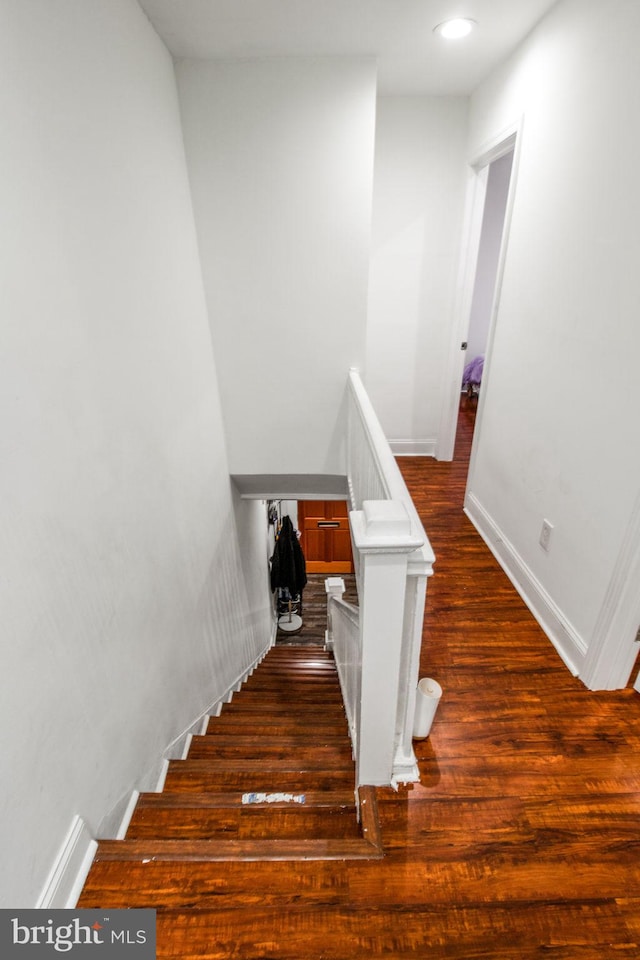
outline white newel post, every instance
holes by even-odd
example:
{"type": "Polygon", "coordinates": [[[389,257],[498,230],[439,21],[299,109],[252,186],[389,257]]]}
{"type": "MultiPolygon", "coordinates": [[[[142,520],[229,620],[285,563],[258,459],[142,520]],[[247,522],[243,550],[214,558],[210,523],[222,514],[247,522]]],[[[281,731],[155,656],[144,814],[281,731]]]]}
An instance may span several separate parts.
{"type": "Polygon", "coordinates": [[[403,633],[408,556],[425,542],[411,533],[411,523],[405,506],[399,500],[364,501],[362,510],[350,513],[351,530],[359,565],[361,653],[361,694],[356,771],[358,784],[385,785],[392,781],[397,732],[398,699],[403,670],[403,633]]]}
{"type": "Polygon", "coordinates": [[[327,596],[327,627],[325,633],[325,646],[327,650],[332,650],[334,645],[333,638],[332,608],[331,601],[332,598],[341,599],[345,591],[345,584],[343,579],[339,577],[330,577],[325,580],[325,589],[327,596]]]}

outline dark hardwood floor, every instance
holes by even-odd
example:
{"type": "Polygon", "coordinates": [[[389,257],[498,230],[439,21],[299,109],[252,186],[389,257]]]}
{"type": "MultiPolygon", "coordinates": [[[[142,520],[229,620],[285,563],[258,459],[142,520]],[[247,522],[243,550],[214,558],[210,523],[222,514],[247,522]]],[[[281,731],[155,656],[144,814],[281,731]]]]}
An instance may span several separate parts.
{"type": "MultiPolygon", "coordinates": [[[[322,574],[309,574],[302,596],[302,629],[291,636],[278,629],[276,639],[277,645],[303,645],[307,644],[324,646],[327,621],[327,596],[325,586],[326,576],[322,574]]],[[[341,576],[345,584],[344,600],[353,603],[358,603],[357,591],[354,574],[332,574],[332,576],[341,576]]]]}
{"type": "Polygon", "coordinates": [[[107,868],[90,876],[79,906],[154,906],[158,912],[158,958],[269,958],[273,960],[344,960],[369,957],[480,960],[609,960],[640,957],[640,696],[631,690],[593,694],[572,677],[461,510],[476,401],[462,401],[456,459],[450,464],[419,458],[399,461],[437,555],[436,572],[429,583],[420,674],[434,676],[445,688],[429,739],[416,743],[422,781],[397,790],[378,790],[384,860],[258,862],[130,862],[119,872],[107,868]]]}

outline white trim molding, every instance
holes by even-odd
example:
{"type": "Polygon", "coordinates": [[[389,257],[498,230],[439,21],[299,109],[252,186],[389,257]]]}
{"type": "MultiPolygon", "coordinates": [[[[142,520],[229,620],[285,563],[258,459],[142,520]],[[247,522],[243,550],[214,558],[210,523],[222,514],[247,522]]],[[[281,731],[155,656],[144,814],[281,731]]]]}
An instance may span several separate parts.
{"type": "Polygon", "coordinates": [[[132,818],[137,802],[140,795],[139,791],[133,790],[116,834],[115,839],[121,840],[125,838],[131,818],[132,818]]]}
{"type": "Polygon", "coordinates": [[[75,907],[93,860],[98,843],[92,836],[87,826],[80,817],[75,816],[68,834],[62,846],[36,905],[36,909],[65,909],[75,907]]]}
{"type": "Polygon", "coordinates": [[[98,825],[97,836],[102,839],[122,838],[133,813],[138,796],[142,792],[162,792],[171,759],[186,759],[193,735],[205,734],[210,716],[218,716],[224,703],[231,701],[234,692],[238,691],[267,653],[268,646],[258,655],[254,661],[230,686],[224,693],[215,700],[197,717],[189,725],[182,733],[166,746],[161,757],[146,770],[139,775],[135,788],[120,798],[98,825]]]}
{"type": "Polygon", "coordinates": [[[626,686],[640,651],[635,641],[640,625],[640,521],[640,495],[639,491],[626,528],[626,532],[604,599],[596,624],[585,662],[580,677],[590,690],[619,689],[626,686]]]}
{"type": "Polygon", "coordinates": [[[546,591],[542,585],[474,495],[470,493],[466,495],[464,511],[499,563],[506,574],[572,674],[578,676],[582,668],[587,650],[586,643],[546,591]]]}
{"type": "Polygon", "coordinates": [[[436,457],[438,442],[436,439],[424,439],[420,440],[416,439],[393,439],[388,441],[394,456],[398,456],[402,457],[407,456],[415,457],[419,456],[432,457],[436,457]]]}
{"type": "MultiPolygon", "coordinates": [[[[163,788],[170,758],[185,758],[194,732],[205,732],[209,716],[219,714],[222,703],[230,701],[234,691],[238,689],[264,657],[269,648],[265,648],[258,656],[249,668],[241,674],[224,695],[218,698],[190,724],[188,728],[167,747],[162,758],[140,780],[137,787],[120,799],[103,820],[98,831],[99,837],[123,839],[139,795],[139,790],[151,789],[160,792],[163,788]],[[155,780],[155,787],[146,787],[155,780]]],[[[92,864],[98,845],[81,816],[76,816],[67,835],[36,904],[36,908],[63,909],[75,907],[92,864]]]]}

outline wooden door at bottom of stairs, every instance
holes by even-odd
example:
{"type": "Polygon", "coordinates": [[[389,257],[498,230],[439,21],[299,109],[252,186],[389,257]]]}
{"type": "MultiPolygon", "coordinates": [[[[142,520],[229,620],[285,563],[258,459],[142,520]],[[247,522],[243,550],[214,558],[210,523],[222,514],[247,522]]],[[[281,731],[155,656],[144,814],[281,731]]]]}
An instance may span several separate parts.
{"type": "Polygon", "coordinates": [[[298,501],[298,525],[301,535],[301,546],[305,557],[307,573],[350,574],[354,570],[347,505],[346,501],[298,501]]]}

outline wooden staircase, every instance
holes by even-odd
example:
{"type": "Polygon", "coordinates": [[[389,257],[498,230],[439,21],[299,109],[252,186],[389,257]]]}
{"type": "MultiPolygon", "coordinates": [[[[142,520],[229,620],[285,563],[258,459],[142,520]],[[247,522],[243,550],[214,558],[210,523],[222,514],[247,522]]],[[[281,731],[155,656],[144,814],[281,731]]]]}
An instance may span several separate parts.
{"type": "MultiPolygon", "coordinates": [[[[211,718],[205,735],[193,738],[187,759],[170,761],[163,792],[140,795],[124,840],[101,840],[78,906],[117,906],[101,887],[102,865],[109,864],[110,886],[118,887],[114,865],[121,864],[123,886],[133,862],[169,861],[176,864],[183,862],[377,859],[383,855],[377,818],[375,789],[362,787],[359,792],[360,822],[357,815],[354,765],[336,668],[330,654],[316,646],[274,646],[251,677],[217,717],[211,718]]],[[[150,893],[149,907],[160,900],[150,893]]]]}

